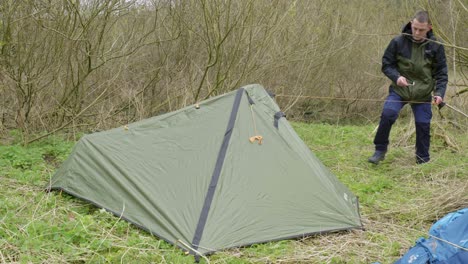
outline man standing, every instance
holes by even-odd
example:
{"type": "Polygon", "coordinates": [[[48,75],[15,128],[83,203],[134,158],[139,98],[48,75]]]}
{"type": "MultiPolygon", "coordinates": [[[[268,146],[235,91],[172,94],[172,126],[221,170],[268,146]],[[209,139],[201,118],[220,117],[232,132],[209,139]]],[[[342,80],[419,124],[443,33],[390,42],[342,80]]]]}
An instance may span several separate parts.
{"type": "Polygon", "coordinates": [[[367,161],[377,164],[384,159],[388,147],[390,130],[397,118],[402,107],[408,103],[410,104],[415,118],[416,134],[416,164],[427,163],[430,159],[429,151],[430,143],[430,124],[432,116],[431,103],[433,99],[435,104],[440,104],[443,100],[448,79],[446,59],[443,45],[435,42],[430,19],[427,11],[418,11],[413,18],[403,29],[402,34],[392,39],[385,51],[382,60],[382,71],[392,82],[389,89],[389,94],[385,101],[378,129],[374,140],[375,152],[367,161]]]}

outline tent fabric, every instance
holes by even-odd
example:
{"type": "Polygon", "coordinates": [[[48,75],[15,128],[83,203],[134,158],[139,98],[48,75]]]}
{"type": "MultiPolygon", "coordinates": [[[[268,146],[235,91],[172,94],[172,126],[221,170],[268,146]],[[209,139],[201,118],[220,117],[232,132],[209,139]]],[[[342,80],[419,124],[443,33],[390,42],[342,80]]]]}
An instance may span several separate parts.
{"type": "Polygon", "coordinates": [[[362,228],[357,197],[326,168],[294,131],[275,102],[261,85],[253,84],[182,109],[106,131],[86,135],[79,140],[69,157],[56,172],[49,183],[48,190],[61,190],[106,210],[195,255],[206,254],[223,249],[282,239],[301,237],[312,234],[356,228],[362,228]]]}
{"type": "Polygon", "coordinates": [[[434,264],[463,264],[468,263],[468,207],[448,214],[434,224],[429,231],[429,238],[420,237],[416,242],[416,245],[409,250],[405,255],[395,262],[395,264],[425,264],[429,263],[434,264]]]}

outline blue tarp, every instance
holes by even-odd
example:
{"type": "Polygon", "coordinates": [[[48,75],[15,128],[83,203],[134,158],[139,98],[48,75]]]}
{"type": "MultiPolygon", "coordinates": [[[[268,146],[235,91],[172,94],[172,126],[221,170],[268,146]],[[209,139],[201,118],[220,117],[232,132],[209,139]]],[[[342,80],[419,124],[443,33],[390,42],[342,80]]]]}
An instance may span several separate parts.
{"type": "Polygon", "coordinates": [[[404,256],[395,262],[395,264],[468,264],[468,207],[448,214],[434,224],[430,229],[428,238],[421,237],[416,241],[416,245],[409,250],[404,256]]]}

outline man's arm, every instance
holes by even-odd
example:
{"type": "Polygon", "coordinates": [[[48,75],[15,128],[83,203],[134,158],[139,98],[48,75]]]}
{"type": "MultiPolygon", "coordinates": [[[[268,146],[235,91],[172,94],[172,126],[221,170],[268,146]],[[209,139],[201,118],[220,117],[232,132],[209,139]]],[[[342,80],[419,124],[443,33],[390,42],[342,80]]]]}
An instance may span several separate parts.
{"type": "Polygon", "coordinates": [[[434,65],[433,63],[433,77],[436,81],[436,87],[434,92],[434,96],[438,96],[442,98],[444,97],[446,91],[446,87],[448,82],[448,72],[444,47],[443,45],[437,45],[439,46],[436,53],[434,65]]]}
{"type": "Polygon", "coordinates": [[[395,39],[392,39],[392,40],[387,47],[384,53],[382,60],[382,66],[381,70],[393,83],[397,83],[397,81],[400,76],[400,74],[397,69],[397,44],[395,39]]]}

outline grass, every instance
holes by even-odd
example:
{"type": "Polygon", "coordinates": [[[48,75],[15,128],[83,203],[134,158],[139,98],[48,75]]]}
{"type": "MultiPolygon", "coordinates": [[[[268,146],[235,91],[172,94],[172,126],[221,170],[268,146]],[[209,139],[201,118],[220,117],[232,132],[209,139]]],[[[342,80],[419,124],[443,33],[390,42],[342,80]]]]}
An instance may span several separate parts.
{"type": "MultiPolygon", "coordinates": [[[[414,135],[405,121],[399,121],[392,132],[392,145],[386,160],[378,166],[367,163],[366,158],[373,153],[372,141],[374,126],[367,125],[363,126],[293,123],[294,127],[300,136],[312,150],[360,199],[361,214],[365,229],[315,236],[297,240],[286,240],[219,252],[200,261],[214,263],[370,263],[378,261],[382,263],[392,263],[410,247],[418,237],[426,235],[432,223],[447,213],[468,206],[468,142],[466,132],[453,128],[443,129],[434,125],[432,143],[432,162],[422,165],[415,165],[413,150],[414,135]]],[[[120,219],[82,201],[58,192],[47,193],[43,190],[55,170],[67,157],[75,142],[67,141],[57,137],[50,137],[25,147],[15,143],[20,141],[18,135],[12,134],[13,142],[0,148],[0,263],[193,263],[193,257],[120,219]]]]}

